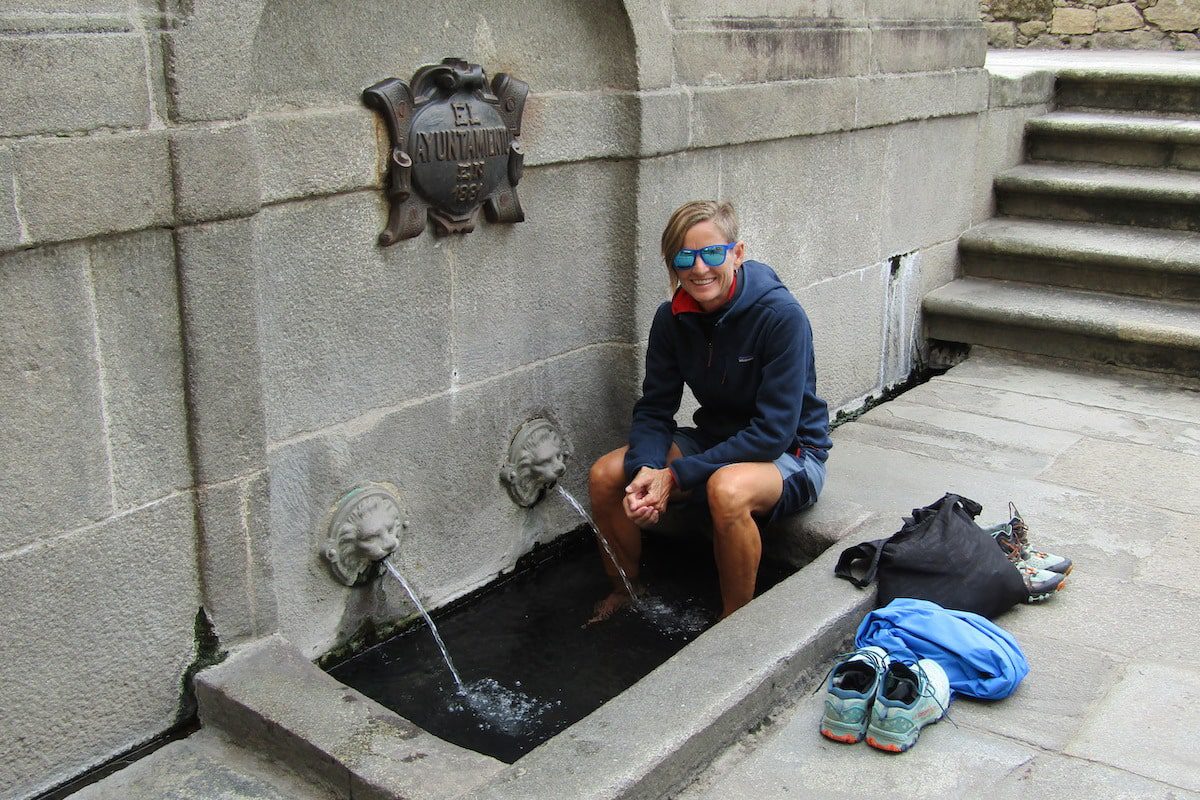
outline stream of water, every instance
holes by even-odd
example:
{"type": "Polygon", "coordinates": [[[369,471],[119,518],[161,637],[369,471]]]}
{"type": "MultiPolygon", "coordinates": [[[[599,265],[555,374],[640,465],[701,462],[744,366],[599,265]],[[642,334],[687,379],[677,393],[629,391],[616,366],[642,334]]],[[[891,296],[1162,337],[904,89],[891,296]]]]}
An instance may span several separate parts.
{"type": "Polygon", "coordinates": [[[639,614],[665,635],[672,636],[683,634],[696,635],[714,621],[704,609],[693,606],[681,606],[651,594],[640,597],[635,591],[606,539],[602,536],[591,517],[569,491],[560,484],[555,486],[560,494],[587,523],[610,560],[614,565],[639,614]]]}
{"type": "Polygon", "coordinates": [[[407,581],[395,566],[388,560],[384,560],[384,565],[389,574],[393,576],[402,586],[423,617],[429,628],[453,677],[460,694],[467,695],[467,690],[451,658],[447,648],[432,618],[407,581]]]}
{"type": "Polygon", "coordinates": [[[520,735],[554,704],[544,702],[517,689],[506,687],[490,677],[464,684],[435,623],[411,586],[399,571],[389,560],[384,560],[384,565],[388,573],[398,581],[424,618],[457,687],[457,700],[449,702],[449,710],[456,712],[469,709],[486,723],[509,735],[520,735]]]}
{"type": "Polygon", "coordinates": [[[598,541],[605,551],[618,573],[635,606],[640,606],[641,602],[626,574],[622,568],[612,548],[606,539],[602,536],[593,520],[573,495],[560,484],[556,484],[556,488],[560,494],[587,523],[598,541]]]}

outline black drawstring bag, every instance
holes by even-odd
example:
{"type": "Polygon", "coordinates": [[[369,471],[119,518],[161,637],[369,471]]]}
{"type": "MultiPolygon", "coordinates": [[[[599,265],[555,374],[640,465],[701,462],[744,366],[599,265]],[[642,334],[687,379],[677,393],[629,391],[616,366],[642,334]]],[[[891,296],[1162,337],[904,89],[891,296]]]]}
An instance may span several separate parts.
{"type": "Polygon", "coordinates": [[[877,607],[881,607],[900,597],[928,600],[944,608],[972,612],[991,619],[1029,597],[1021,575],[990,536],[973,521],[983,508],[975,501],[952,494],[947,494],[934,504],[914,510],[901,529],[890,537],[860,544],[843,551],[834,571],[836,576],[850,581],[861,589],[876,579],[878,583],[877,607]],[[863,561],[868,565],[862,578],[855,577],[851,569],[863,561]]]}

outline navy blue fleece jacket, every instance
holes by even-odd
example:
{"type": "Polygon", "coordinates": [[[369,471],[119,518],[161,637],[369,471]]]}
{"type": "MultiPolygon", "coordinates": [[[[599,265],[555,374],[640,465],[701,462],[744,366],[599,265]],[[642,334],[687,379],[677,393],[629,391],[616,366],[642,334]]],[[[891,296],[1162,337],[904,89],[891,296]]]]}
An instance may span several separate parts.
{"type": "Polygon", "coordinates": [[[664,467],[685,382],[701,405],[692,418],[698,429],[721,441],[702,453],[677,459],[672,465],[679,487],[688,491],[703,485],[714,471],[731,463],[772,461],[784,453],[802,448],[824,461],[831,446],[827,404],[817,395],[811,327],[804,310],[768,265],[747,260],[739,271],[733,299],[724,307],[708,315],[682,290],[658,308],[650,332],[642,397],[634,406],[628,452],[623,463],[628,481],[643,467],[664,467]]]}

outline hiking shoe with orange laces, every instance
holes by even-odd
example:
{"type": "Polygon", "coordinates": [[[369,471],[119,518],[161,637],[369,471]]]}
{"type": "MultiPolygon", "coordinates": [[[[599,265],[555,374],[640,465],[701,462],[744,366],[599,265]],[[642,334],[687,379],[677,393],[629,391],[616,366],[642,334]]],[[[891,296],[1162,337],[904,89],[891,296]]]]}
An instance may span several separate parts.
{"type": "Polygon", "coordinates": [[[1027,526],[1014,504],[1009,502],[1010,520],[985,529],[993,538],[1013,563],[1022,562],[1035,569],[1050,571],[1065,575],[1069,574],[1073,567],[1072,561],[1068,558],[1034,548],[1029,543],[1027,526]]]}
{"type": "Polygon", "coordinates": [[[1036,568],[1023,561],[1018,561],[1014,565],[1021,575],[1029,595],[1024,602],[1029,603],[1041,602],[1048,599],[1065,585],[1066,576],[1060,573],[1036,568]]]}

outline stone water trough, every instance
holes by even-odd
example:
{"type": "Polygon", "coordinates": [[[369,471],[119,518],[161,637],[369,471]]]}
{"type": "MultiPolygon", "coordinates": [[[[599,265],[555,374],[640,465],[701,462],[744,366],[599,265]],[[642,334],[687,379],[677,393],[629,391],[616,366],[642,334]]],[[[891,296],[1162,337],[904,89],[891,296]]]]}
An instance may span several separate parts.
{"type": "MultiPolygon", "coordinates": [[[[509,765],[441,740],[323,672],[281,635],[271,636],[239,651],[225,662],[198,674],[196,688],[201,723],[249,750],[269,758],[340,797],[389,799],[570,797],[575,798],[656,798],[684,782],[724,747],[762,719],[797,683],[815,678],[871,605],[872,592],[855,592],[831,574],[840,547],[827,552],[723,622],[717,624],[631,688],[509,765]]],[[[820,550],[835,540],[850,542],[889,534],[895,522],[869,513],[832,493],[786,528],[771,531],[769,541],[778,552],[785,541],[794,554],[801,548],[820,550]]]]}

